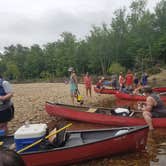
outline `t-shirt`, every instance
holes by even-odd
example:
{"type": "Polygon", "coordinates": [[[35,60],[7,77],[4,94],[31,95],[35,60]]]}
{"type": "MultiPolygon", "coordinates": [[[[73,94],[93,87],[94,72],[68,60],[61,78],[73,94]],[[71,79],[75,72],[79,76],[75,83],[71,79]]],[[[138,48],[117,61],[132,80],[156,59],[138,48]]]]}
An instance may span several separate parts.
{"type": "Polygon", "coordinates": [[[127,74],[126,77],[126,85],[132,85],[133,81],[133,74],[127,74]]]}
{"type": "Polygon", "coordinates": [[[11,93],[12,92],[12,88],[9,82],[5,80],[4,80],[2,84],[3,87],[5,92],[7,93],[11,93]]]}

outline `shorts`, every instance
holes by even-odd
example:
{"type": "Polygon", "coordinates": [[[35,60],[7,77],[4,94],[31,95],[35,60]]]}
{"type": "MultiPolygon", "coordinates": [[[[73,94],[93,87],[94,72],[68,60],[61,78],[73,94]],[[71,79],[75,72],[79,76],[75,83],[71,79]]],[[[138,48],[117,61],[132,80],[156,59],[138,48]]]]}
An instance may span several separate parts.
{"type": "Polygon", "coordinates": [[[153,118],[161,118],[164,117],[162,118],[166,117],[166,109],[160,109],[158,110],[153,110],[151,113],[153,118]]]}
{"type": "Polygon", "coordinates": [[[11,105],[10,105],[0,109],[0,123],[7,122],[14,118],[14,108],[13,104],[11,105]]]}

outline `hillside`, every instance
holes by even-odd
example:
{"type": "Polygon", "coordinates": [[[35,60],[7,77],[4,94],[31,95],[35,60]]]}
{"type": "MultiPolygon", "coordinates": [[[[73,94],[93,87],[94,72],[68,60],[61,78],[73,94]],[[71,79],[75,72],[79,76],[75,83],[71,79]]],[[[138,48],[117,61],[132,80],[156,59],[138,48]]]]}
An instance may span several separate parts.
{"type": "Polygon", "coordinates": [[[154,86],[166,86],[166,70],[164,69],[162,69],[160,73],[149,76],[148,79],[151,85],[152,84],[154,86]]]}

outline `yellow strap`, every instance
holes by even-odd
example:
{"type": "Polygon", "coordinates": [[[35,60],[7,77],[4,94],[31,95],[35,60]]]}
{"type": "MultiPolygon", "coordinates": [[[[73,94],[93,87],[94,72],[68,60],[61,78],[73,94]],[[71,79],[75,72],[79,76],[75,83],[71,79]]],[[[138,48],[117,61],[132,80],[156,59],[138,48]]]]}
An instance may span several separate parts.
{"type": "Polygon", "coordinates": [[[4,142],[2,141],[0,141],[0,146],[2,146],[4,142]]]}
{"type": "MultiPolygon", "coordinates": [[[[40,139],[33,143],[29,145],[18,151],[16,152],[19,153],[20,153],[38,144],[43,140],[43,139],[44,138],[40,139]]],[[[56,134],[69,127],[73,124],[71,123],[69,124],[58,130],[57,130],[54,132],[46,136],[44,139],[47,139],[52,136],[56,134]]]]}

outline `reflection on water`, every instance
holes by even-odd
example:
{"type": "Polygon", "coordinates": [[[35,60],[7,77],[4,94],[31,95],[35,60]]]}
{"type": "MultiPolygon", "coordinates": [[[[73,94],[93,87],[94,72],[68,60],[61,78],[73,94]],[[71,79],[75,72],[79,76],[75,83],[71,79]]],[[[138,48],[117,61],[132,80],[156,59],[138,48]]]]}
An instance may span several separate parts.
{"type": "MultiPolygon", "coordinates": [[[[147,145],[145,151],[144,151],[140,153],[127,153],[100,159],[96,159],[78,164],[72,165],[73,166],[127,166],[165,166],[166,160],[165,156],[166,154],[166,128],[161,128],[163,129],[156,129],[152,132],[149,132],[148,135],[147,145]]],[[[121,106],[129,106],[133,108],[135,106],[136,102],[118,100],[114,102],[106,101],[101,102],[103,103],[98,103],[97,107],[98,106],[107,107],[112,107],[116,105],[120,107],[121,106]]],[[[70,130],[81,129],[103,128],[109,127],[111,126],[107,126],[96,124],[84,123],[80,122],[72,121],[73,124],[70,129],[70,130]]]]}
{"type": "Polygon", "coordinates": [[[151,149],[153,158],[151,159],[150,164],[151,166],[155,166],[157,165],[162,166],[166,165],[165,162],[166,164],[165,154],[166,156],[166,129],[157,129],[151,134],[150,141],[148,141],[149,144],[149,142],[152,144],[150,144],[151,146],[150,145],[149,150],[150,152],[150,147],[151,149]]]}

